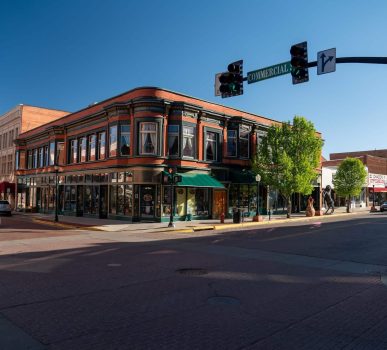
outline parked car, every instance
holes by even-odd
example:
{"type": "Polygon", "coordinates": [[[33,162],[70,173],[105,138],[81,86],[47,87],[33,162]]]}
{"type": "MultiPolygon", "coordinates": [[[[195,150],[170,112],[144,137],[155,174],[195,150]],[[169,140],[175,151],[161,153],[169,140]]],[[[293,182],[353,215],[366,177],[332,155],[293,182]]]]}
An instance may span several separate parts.
{"type": "Polygon", "coordinates": [[[386,210],[387,210],[387,202],[383,202],[380,206],[380,211],[382,212],[386,210]]]}
{"type": "Polygon", "coordinates": [[[9,200],[0,200],[0,214],[4,214],[10,216],[11,216],[11,207],[9,202],[7,201],[9,200]]]}

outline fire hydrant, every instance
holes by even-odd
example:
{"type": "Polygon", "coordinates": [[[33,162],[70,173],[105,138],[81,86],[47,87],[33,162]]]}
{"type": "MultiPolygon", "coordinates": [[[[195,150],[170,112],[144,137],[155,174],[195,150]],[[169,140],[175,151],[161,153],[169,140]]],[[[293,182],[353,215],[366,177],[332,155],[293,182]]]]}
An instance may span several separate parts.
{"type": "Polygon", "coordinates": [[[220,215],[220,223],[224,223],[225,218],[225,214],[222,212],[220,215]]]}

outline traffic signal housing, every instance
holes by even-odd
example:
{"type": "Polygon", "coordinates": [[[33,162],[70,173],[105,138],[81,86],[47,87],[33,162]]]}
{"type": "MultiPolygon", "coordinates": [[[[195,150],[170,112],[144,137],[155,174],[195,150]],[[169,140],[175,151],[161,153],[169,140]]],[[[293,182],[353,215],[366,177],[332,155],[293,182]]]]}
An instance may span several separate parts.
{"type": "Polygon", "coordinates": [[[228,72],[224,72],[219,76],[219,80],[220,84],[219,89],[222,98],[235,96],[243,94],[243,60],[239,60],[228,65],[228,72]]]}
{"type": "Polygon", "coordinates": [[[309,81],[308,66],[307,41],[301,43],[293,45],[290,50],[291,58],[291,70],[292,80],[293,84],[297,84],[309,81]]]}

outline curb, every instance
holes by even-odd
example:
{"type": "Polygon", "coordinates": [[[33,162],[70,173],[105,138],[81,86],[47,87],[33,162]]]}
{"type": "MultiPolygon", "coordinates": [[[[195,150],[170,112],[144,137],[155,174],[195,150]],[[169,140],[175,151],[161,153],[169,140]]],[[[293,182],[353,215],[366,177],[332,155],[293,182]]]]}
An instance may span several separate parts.
{"type": "Polygon", "coordinates": [[[38,223],[42,223],[46,225],[57,227],[67,228],[69,229],[88,230],[101,231],[98,227],[94,226],[88,227],[90,226],[78,226],[74,224],[67,223],[63,223],[55,222],[49,220],[38,218],[33,218],[32,221],[38,223]]]}
{"type": "Polygon", "coordinates": [[[226,224],[217,224],[209,226],[196,226],[191,229],[183,229],[179,230],[179,229],[174,230],[162,231],[157,232],[167,232],[182,233],[199,231],[208,230],[220,230],[236,228],[244,228],[264,225],[285,223],[296,222],[303,222],[320,220],[324,220],[328,218],[340,217],[341,216],[356,215],[363,214],[363,212],[353,212],[351,213],[338,213],[333,215],[326,215],[310,217],[299,217],[286,219],[277,219],[269,221],[255,222],[236,223],[226,224]]]}

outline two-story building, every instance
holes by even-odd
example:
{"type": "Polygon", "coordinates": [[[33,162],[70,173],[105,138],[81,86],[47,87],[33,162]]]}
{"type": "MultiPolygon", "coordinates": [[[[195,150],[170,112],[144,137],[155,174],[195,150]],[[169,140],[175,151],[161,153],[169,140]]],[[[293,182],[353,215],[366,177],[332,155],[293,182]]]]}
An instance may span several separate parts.
{"type": "MultiPolygon", "coordinates": [[[[132,90],[98,103],[22,134],[17,141],[17,152],[18,204],[21,208],[46,212],[54,212],[57,197],[60,214],[68,215],[89,216],[103,218],[115,218],[136,221],[168,221],[171,211],[172,186],[168,181],[168,174],[172,170],[181,176],[181,181],[173,186],[176,219],[184,220],[189,213],[192,218],[217,218],[222,212],[230,216],[233,208],[242,208],[246,215],[255,215],[257,202],[257,184],[253,175],[249,172],[251,158],[255,151],[257,143],[268,127],[279,122],[260,116],[163,89],[151,87],[143,87],[132,90]]],[[[261,213],[266,210],[267,188],[261,185],[259,192],[261,213]]]]}

